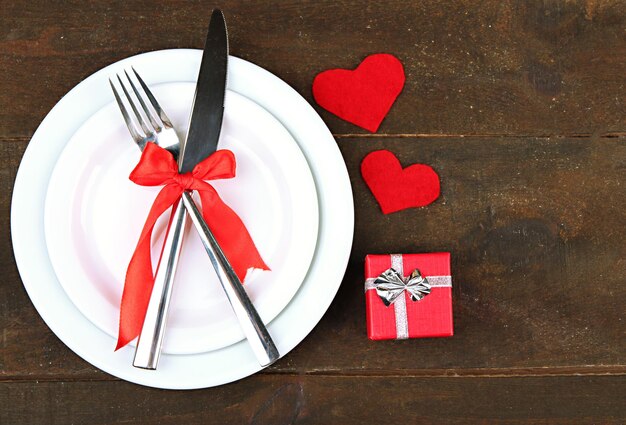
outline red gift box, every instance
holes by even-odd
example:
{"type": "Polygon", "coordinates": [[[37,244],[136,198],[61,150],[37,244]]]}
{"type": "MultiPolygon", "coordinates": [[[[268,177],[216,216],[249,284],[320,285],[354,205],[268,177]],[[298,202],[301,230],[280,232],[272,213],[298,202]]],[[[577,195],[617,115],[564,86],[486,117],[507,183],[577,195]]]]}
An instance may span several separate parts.
{"type": "Polygon", "coordinates": [[[367,329],[369,339],[376,340],[453,336],[453,331],[450,253],[427,253],[418,254],[367,255],[365,260],[367,329]]]}

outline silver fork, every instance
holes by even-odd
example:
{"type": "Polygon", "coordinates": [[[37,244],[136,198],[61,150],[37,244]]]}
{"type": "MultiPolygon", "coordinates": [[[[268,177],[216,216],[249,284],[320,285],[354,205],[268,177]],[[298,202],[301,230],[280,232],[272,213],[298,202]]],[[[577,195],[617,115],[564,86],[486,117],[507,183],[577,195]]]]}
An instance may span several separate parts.
{"type": "MultiPolygon", "coordinates": [[[[162,263],[167,265],[157,269],[154,285],[141,333],[138,340],[133,365],[140,368],[156,369],[161,350],[169,304],[186,222],[189,217],[196,228],[245,335],[261,365],[266,366],[277,360],[280,356],[265,326],[228,261],[201,215],[190,194],[185,191],[182,200],[172,211],[173,219],[163,247],[162,263]]],[[[154,111],[150,110],[141,94],[126,71],[126,78],[137,100],[137,104],[119,75],[117,78],[141,131],[131,117],[113,82],[109,80],[115,97],[129,131],[136,144],[142,151],[147,142],[153,142],[170,151],[176,159],[180,151],[180,141],[171,122],[143,80],[133,67],[133,72],[154,111]]]]}
{"type": "MultiPolygon", "coordinates": [[[[175,274],[182,245],[185,220],[184,208],[179,205],[173,209],[174,218],[165,238],[162,254],[163,267],[158,267],[152,292],[143,326],[137,343],[133,365],[140,368],[151,369],[156,369],[161,351],[165,328],[165,324],[169,307],[175,274]]],[[[134,116],[133,121],[124,103],[113,82],[109,79],[112,90],[127,127],[133,139],[142,152],[148,142],[152,142],[171,152],[176,159],[180,150],[180,141],[169,118],[160,107],[152,93],[147,94],[150,103],[156,112],[156,116],[150,111],[144,99],[130,77],[127,71],[124,71],[128,84],[124,84],[121,75],[117,75],[118,82],[134,116]],[[137,98],[136,102],[129,92],[128,85],[137,98]],[[146,118],[142,117],[141,109],[146,118]]],[[[147,87],[133,67],[133,72],[145,92],[147,87]]]]}

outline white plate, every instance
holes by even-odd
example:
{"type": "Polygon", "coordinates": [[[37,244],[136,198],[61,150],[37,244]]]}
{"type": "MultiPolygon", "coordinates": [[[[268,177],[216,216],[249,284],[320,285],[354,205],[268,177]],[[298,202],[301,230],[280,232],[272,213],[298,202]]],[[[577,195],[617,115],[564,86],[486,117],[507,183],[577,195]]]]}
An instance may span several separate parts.
{"type": "MultiPolygon", "coordinates": [[[[136,186],[127,178],[141,156],[130,136],[114,101],[99,111],[82,125],[67,144],[56,165],[49,183],[44,216],[45,232],[50,258],[58,279],[72,301],[87,318],[111,336],[117,337],[119,310],[127,264],[131,257],[147,214],[160,188],[136,186]]],[[[312,259],[317,239],[318,207],[314,181],[305,158],[288,131],[266,110],[236,92],[227,91],[224,120],[218,148],[234,151],[237,161],[237,176],[232,179],[211,182],[226,203],[236,211],[246,225],[258,249],[271,271],[253,270],[245,279],[245,288],[264,322],[269,323],[289,302],[303,281],[312,259]]],[[[184,248],[180,259],[162,352],[174,354],[193,354],[218,349],[242,340],[244,336],[195,229],[189,227],[186,232],[184,248]]],[[[170,83],[152,87],[153,92],[177,129],[185,131],[195,90],[194,83],[170,83]]],[[[153,240],[153,268],[157,263],[169,215],[165,213],[155,228],[153,240]]]]}
{"type": "MultiPolygon", "coordinates": [[[[203,388],[224,384],[251,375],[261,369],[247,343],[242,341],[222,349],[195,355],[163,355],[156,372],[131,367],[134,350],[130,346],[113,353],[115,339],[99,329],[83,316],[65,293],[54,274],[46,247],[43,226],[44,200],[52,170],[63,148],[75,132],[89,117],[112,100],[107,78],[114,73],[132,65],[141,70],[145,80],[151,85],[169,82],[194,82],[197,76],[202,51],[181,49],[151,52],[128,58],[106,67],[84,80],[67,94],[50,112],[36,131],[25,153],[17,175],[12,199],[11,228],[15,258],[25,287],[35,307],[51,330],[75,353],[98,368],[122,379],[144,385],[162,388],[179,389],[203,388]]],[[[229,64],[229,88],[264,107],[291,133],[306,157],[314,177],[318,196],[320,218],[317,247],[307,277],[289,304],[268,326],[280,352],[284,356],[305,338],[322,317],[336,294],[347,266],[352,242],[354,219],[353,199],[348,174],[340,152],[332,135],[311,106],[294,90],[277,77],[255,65],[237,58],[231,58],[229,64]]]]}

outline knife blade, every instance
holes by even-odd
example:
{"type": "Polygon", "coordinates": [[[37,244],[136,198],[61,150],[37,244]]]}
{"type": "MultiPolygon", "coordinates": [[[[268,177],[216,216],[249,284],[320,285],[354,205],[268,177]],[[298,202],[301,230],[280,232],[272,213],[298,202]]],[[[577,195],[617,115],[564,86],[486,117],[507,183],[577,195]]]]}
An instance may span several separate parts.
{"type": "MultiPolygon", "coordinates": [[[[224,15],[217,8],[212,14],[201,64],[189,129],[183,150],[180,166],[180,172],[190,172],[199,160],[200,161],[217,149],[224,113],[224,100],[226,93],[226,79],[228,71],[228,36],[224,15]]],[[[262,366],[267,366],[279,359],[280,355],[268,331],[225,255],[208,226],[204,221],[189,192],[184,192],[182,201],[198,233],[224,291],[255,356],[262,366]]]]}
{"type": "MultiPolygon", "coordinates": [[[[189,130],[179,158],[179,171],[183,173],[192,171],[193,167],[217,149],[222,125],[227,78],[228,52],[228,40],[226,24],[222,12],[217,8],[212,14],[200,68],[189,126],[189,130]]],[[[224,253],[215,238],[212,232],[203,219],[200,210],[196,207],[190,192],[183,192],[182,202],[199,235],[224,291],[255,356],[262,366],[267,366],[279,359],[280,355],[268,331],[224,253]]]]}
{"type": "Polygon", "coordinates": [[[189,129],[178,160],[179,172],[183,173],[191,172],[194,167],[217,149],[223,118],[227,78],[228,54],[228,40],[226,24],[221,10],[217,9],[212,13],[200,67],[190,120],[189,129]]]}
{"type": "MultiPolygon", "coordinates": [[[[154,286],[137,346],[133,366],[146,369],[156,369],[160,355],[169,303],[186,221],[189,217],[197,230],[221,284],[256,357],[262,366],[266,366],[279,359],[280,355],[259,315],[246,293],[241,283],[194,202],[190,192],[182,193],[182,201],[173,210],[172,227],[166,236],[163,253],[166,265],[157,269],[154,286]]],[[[182,144],[178,160],[179,172],[184,173],[192,171],[196,164],[203,160],[217,149],[223,119],[228,59],[228,40],[225,21],[222,12],[216,8],[212,14],[198,77],[187,136],[182,144]]]]}

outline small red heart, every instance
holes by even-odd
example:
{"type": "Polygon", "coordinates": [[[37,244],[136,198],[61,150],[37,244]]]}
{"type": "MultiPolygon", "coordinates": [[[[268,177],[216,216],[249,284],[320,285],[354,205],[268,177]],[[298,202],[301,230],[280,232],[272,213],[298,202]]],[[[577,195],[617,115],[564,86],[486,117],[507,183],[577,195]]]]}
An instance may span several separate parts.
{"type": "Polygon", "coordinates": [[[389,54],[374,54],[365,58],[355,70],[333,69],[322,72],[315,77],[313,84],[313,96],[319,105],[330,112],[345,120],[372,132],[376,132],[402,89],[405,81],[405,76],[402,64],[397,58],[389,54]]]}
{"type": "Polygon", "coordinates": [[[415,164],[403,169],[399,161],[394,154],[386,150],[373,151],[365,157],[361,164],[361,173],[364,180],[378,202],[384,215],[408,208],[425,206],[433,202],[440,196],[440,179],[432,167],[422,164],[415,164]]]}

